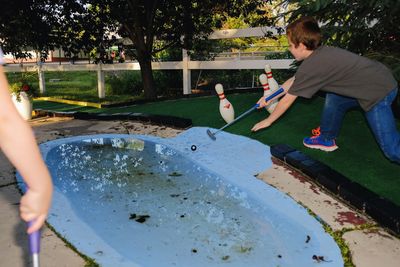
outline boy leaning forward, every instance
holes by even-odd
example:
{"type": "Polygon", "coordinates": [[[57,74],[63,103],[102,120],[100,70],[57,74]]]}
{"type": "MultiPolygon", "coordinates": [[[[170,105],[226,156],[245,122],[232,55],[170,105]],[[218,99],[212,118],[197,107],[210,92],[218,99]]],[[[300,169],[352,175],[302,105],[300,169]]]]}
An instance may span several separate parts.
{"type": "MultiPolygon", "coordinates": [[[[256,131],[268,127],[283,114],[291,106],[298,96],[310,98],[318,91],[326,91],[325,103],[322,115],[320,127],[314,136],[304,139],[303,143],[306,147],[330,151],[337,150],[336,140],[345,114],[350,108],[361,107],[378,144],[386,157],[393,162],[400,164],[400,134],[397,128],[391,106],[397,95],[397,82],[388,68],[380,63],[339,48],[321,45],[321,33],[317,21],[310,17],[303,17],[288,25],[287,30],[289,45],[289,50],[297,61],[302,61],[294,77],[287,80],[282,86],[284,90],[284,95],[270,116],[254,125],[251,131],[256,131]]],[[[272,102],[265,102],[263,96],[258,102],[261,108],[272,102]]]]}

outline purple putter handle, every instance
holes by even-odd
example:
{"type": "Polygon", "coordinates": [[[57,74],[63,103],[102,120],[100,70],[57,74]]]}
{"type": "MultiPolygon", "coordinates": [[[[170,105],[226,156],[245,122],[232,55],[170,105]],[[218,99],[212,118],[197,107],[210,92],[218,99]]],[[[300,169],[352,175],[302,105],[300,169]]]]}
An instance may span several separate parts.
{"type": "MultiPolygon", "coordinates": [[[[40,251],[40,230],[38,230],[30,234],[29,235],[29,244],[30,250],[32,257],[32,261],[33,267],[39,267],[40,265],[39,255],[40,251]]],[[[34,222],[34,220],[27,222],[29,228],[34,222]]],[[[27,186],[26,187],[26,191],[29,190],[27,186]]]]}
{"type": "MultiPolygon", "coordinates": [[[[38,230],[30,234],[29,235],[30,250],[31,254],[39,254],[40,250],[40,230],[38,230]]],[[[31,226],[33,223],[33,221],[29,221],[31,222],[28,222],[28,226],[31,226]]]]}

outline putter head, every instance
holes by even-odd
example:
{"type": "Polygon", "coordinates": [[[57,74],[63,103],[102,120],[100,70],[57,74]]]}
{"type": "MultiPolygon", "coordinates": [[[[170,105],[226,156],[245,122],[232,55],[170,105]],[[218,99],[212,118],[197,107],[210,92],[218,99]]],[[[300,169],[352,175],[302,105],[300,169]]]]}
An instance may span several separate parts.
{"type": "Polygon", "coordinates": [[[216,139],[215,135],[208,129],[207,132],[208,136],[213,140],[215,141],[216,139]]]}

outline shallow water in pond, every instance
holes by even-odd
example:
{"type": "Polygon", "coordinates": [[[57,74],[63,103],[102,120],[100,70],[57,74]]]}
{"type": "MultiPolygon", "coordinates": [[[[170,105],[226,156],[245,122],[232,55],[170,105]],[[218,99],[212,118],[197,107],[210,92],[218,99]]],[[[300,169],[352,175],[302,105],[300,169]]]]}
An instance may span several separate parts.
{"type": "MultiPolygon", "coordinates": [[[[48,151],[46,161],[52,173],[56,191],[68,200],[69,207],[80,222],[90,227],[114,253],[120,255],[120,261],[112,264],[106,262],[103,266],[187,266],[309,266],[313,263],[312,254],[320,255],[318,239],[313,237],[313,232],[285,216],[285,212],[260,201],[216,174],[209,171],[168,146],[138,139],[114,138],[93,138],[59,145],[48,151]]],[[[108,251],[94,242],[90,248],[101,265],[101,258],[106,259],[108,251]]],[[[60,207],[51,217],[57,220],[63,220],[60,207]]],[[[65,217],[65,224],[77,222],[65,217]]]]}

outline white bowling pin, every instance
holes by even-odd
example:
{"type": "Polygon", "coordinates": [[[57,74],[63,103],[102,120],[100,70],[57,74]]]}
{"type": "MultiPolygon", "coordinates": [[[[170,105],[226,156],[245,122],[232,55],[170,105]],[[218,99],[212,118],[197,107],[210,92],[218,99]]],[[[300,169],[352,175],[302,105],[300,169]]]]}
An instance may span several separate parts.
{"type": "Polygon", "coordinates": [[[265,67],[265,72],[267,76],[270,89],[272,93],[278,90],[279,89],[279,85],[275,79],[273,77],[271,67],[270,65],[266,64],[265,67]]]}
{"type": "MultiPolygon", "coordinates": [[[[263,96],[266,97],[267,97],[272,94],[272,90],[271,90],[269,85],[269,81],[266,74],[262,74],[259,76],[259,80],[264,90],[264,92],[263,96]]],[[[265,107],[269,113],[272,113],[276,106],[278,102],[278,100],[274,100],[272,103],[265,107]]]]}
{"type": "Polygon", "coordinates": [[[232,122],[234,119],[234,109],[232,105],[226,98],[224,94],[224,90],[222,84],[216,84],[215,87],[215,89],[217,93],[220,100],[219,108],[222,118],[228,123],[232,122]]]}
{"type": "Polygon", "coordinates": [[[263,93],[264,91],[263,95],[266,97],[268,97],[271,93],[271,91],[269,86],[268,79],[266,74],[262,74],[259,76],[259,80],[263,88],[263,93]]]}

